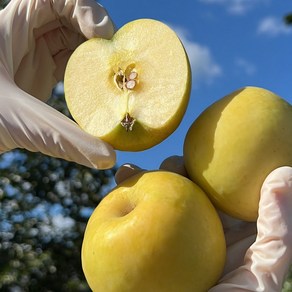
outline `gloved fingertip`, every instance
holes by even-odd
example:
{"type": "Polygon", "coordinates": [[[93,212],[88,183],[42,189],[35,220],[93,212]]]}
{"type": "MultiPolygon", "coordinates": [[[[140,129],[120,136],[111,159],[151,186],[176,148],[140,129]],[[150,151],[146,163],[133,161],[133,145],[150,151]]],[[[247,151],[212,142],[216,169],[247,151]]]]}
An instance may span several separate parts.
{"type": "Polygon", "coordinates": [[[76,15],[81,30],[85,37],[88,39],[95,37],[101,37],[107,39],[111,39],[115,31],[115,26],[113,22],[106,9],[102,5],[97,2],[90,0],[83,0],[79,1],[75,8],[75,17],[76,15]]]}
{"type": "Polygon", "coordinates": [[[276,181],[283,181],[292,182],[292,167],[288,166],[284,166],[277,168],[270,173],[265,180],[264,184],[267,183],[272,183],[276,181]]]}
{"type": "Polygon", "coordinates": [[[260,209],[262,205],[267,204],[267,201],[276,200],[280,200],[288,194],[288,199],[290,196],[290,200],[292,200],[292,167],[288,166],[284,166],[276,169],[271,172],[266,178],[263,184],[261,192],[260,207],[260,209]]]}
{"type": "Polygon", "coordinates": [[[127,163],[118,168],[118,169],[115,175],[115,181],[117,185],[121,183],[132,176],[144,170],[144,169],[141,168],[133,164],[131,164],[127,163]]]}
{"type": "Polygon", "coordinates": [[[79,146],[79,150],[82,154],[82,155],[86,160],[89,167],[98,169],[102,170],[109,169],[115,166],[116,160],[116,153],[114,148],[109,144],[104,141],[94,138],[87,134],[82,132],[82,134],[87,138],[82,141],[86,143],[80,143],[79,146]]]}
{"type": "Polygon", "coordinates": [[[182,156],[174,155],[165,159],[160,165],[159,169],[164,170],[170,171],[176,173],[177,173],[186,177],[188,177],[187,172],[185,168],[183,158],[182,156]]]}
{"type": "Polygon", "coordinates": [[[116,154],[114,150],[112,150],[114,151],[108,154],[110,155],[104,155],[101,160],[100,156],[95,162],[91,162],[93,167],[97,169],[103,170],[113,168],[115,166],[116,160],[116,154]]]}
{"type": "Polygon", "coordinates": [[[292,239],[292,222],[291,218],[292,202],[292,168],[288,166],[283,166],[272,171],[267,177],[262,188],[259,206],[259,216],[257,221],[258,229],[258,246],[270,242],[270,245],[275,244],[274,249],[280,250],[280,246],[287,248],[286,245],[291,245],[292,239]]]}

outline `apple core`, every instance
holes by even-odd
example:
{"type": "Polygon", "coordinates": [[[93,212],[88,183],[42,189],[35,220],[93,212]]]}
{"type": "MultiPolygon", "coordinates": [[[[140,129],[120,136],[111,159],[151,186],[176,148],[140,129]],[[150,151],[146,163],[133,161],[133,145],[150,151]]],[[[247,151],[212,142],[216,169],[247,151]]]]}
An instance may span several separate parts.
{"type": "MultiPolygon", "coordinates": [[[[138,78],[138,74],[135,68],[135,64],[130,64],[124,71],[120,66],[117,71],[118,72],[114,72],[114,82],[118,89],[124,91],[134,90],[139,81],[138,78]]],[[[129,114],[127,111],[124,117],[121,121],[121,125],[124,127],[127,132],[133,130],[134,122],[135,124],[136,119],[129,114]]]]}

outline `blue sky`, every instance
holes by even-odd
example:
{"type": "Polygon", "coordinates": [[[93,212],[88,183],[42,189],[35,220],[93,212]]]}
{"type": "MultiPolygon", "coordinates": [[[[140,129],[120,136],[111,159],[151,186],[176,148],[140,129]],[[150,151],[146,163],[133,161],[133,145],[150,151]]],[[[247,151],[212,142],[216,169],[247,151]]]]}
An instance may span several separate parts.
{"type": "Polygon", "coordinates": [[[183,142],[187,131],[191,124],[204,109],[215,101],[237,89],[246,86],[257,86],[266,88],[276,93],[292,103],[292,27],[287,27],[283,22],[283,16],[292,11],[292,1],[262,0],[190,0],[176,1],[156,0],[138,1],[129,0],[125,1],[105,0],[100,2],[108,11],[118,28],[128,22],[138,18],[151,18],[159,20],[171,26],[178,34],[187,50],[191,63],[193,78],[193,84],[189,106],[185,116],[178,129],[168,138],[160,144],[146,151],[133,153],[117,152],[117,165],[129,162],[147,169],[154,169],[158,168],[162,160],[171,155],[181,155],[183,151],[183,142]]]}

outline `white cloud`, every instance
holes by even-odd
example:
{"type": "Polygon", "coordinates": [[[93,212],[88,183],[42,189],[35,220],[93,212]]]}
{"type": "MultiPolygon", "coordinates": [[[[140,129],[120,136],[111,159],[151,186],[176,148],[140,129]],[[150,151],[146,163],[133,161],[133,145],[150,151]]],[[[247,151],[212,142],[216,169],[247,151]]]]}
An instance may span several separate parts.
{"type": "Polygon", "coordinates": [[[291,34],[292,32],[291,28],[284,23],[283,20],[275,17],[267,17],[263,19],[260,21],[257,32],[260,34],[271,36],[275,36],[282,35],[291,34]]]}
{"type": "Polygon", "coordinates": [[[189,58],[193,76],[193,81],[194,85],[198,85],[198,83],[204,82],[209,83],[213,81],[214,79],[222,74],[222,70],[220,66],[214,61],[211,53],[208,47],[189,40],[188,36],[188,32],[184,29],[179,27],[173,27],[172,27],[179,37],[183,44],[185,48],[189,58]]]}
{"type": "Polygon", "coordinates": [[[238,67],[246,74],[252,76],[250,75],[254,75],[256,71],[256,66],[252,63],[242,58],[237,58],[235,62],[237,66],[238,67]]]}
{"type": "Polygon", "coordinates": [[[269,2],[269,0],[199,0],[202,2],[206,4],[215,4],[219,5],[224,6],[227,11],[232,14],[244,14],[250,10],[257,5],[269,2]]]}

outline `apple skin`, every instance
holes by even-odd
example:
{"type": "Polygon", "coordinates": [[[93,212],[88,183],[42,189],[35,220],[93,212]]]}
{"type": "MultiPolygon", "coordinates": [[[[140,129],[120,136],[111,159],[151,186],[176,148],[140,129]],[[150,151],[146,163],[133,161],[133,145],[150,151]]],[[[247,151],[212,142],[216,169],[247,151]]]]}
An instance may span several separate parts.
{"type": "Polygon", "coordinates": [[[215,206],[227,214],[236,218],[248,221],[255,221],[258,216],[258,207],[262,183],[268,174],[277,167],[287,165],[292,166],[292,108],[290,104],[270,91],[256,87],[245,87],[227,95],[210,106],[195,120],[189,129],[184,141],[184,161],[189,177],[207,193],[215,206]]]}
{"type": "Polygon", "coordinates": [[[226,252],[225,240],[222,225],[216,210],[202,190],[190,180],[178,174],[166,171],[148,171],[134,175],[113,189],[101,202],[90,217],[85,233],[82,249],[82,267],[89,285],[93,291],[121,292],[132,291],[146,292],[153,291],[166,292],[188,291],[205,292],[216,283],[220,276],[224,267],[226,252]]]}

